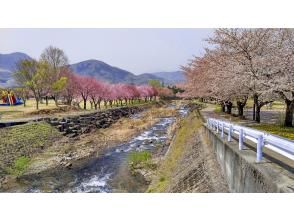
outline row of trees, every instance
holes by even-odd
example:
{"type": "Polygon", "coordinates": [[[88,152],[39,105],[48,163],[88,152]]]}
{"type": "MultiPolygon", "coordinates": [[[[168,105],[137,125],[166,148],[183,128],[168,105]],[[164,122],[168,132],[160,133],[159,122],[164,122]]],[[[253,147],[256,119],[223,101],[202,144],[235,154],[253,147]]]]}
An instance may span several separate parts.
{"type": "Polygon", "coordinates": [[[157,90],[153,87],[148,85],[140,85],[142,86],[119,83],[120,84],[110,84],[106,82],[98,80],[92,77],[86,76],[82,76],[72,73],[69,68],[68,70],[62,74],[68,79],[67,87],[63,90],[62,95],[68,104],[71,104],[74,99],[77,104],[83,101],[84,110],[86,107],[87,100],[91,103],[91,107],[96,109],[101,107],[101,103],[103,102],[106,108],[108,104],[111,108],[115,103],[116,106],[123,105],[124,102],[127,105],[132,103],[136,100],[140,101],[144,98],[145,102],[154,100],[158,94],[157,90]]]}
{"type": "Polygon", "coordinates": [[[39,103],[44,97],[48,106],[48,98],[52,97],[55,101],[56,106],[58,106],[58,101],[63,100],[66,104],[71,105],[74,103],[79,103],[83,101],[85,110],[87,101],[90,101],[92,107],[96,109],[101,107],[101,103],[102,101],[107,108],[108,103],[111,107],[113,104],[122,105],[124,101],[126,104],[134,102],[135,99],[142,100],[140,99],[151,100],[157,96],[158,92],[154,87],[146,85],[140,86],[125,84],[110,84],[106,82],[100,81],[92,77],[77,75],[68,67],[68,59],[64,52],[61,49],[50,46],[44,50],[39,60],[30,59],[22,60],[17,64],[17,69],[14,74],[14,77],[19,86],[16,90],[17,95],[23,99],[25,104],[26,99],[32,95],[36,101],[36,108],[39,109],[39,103]]]}
{"type": "Polygon", "coordinates": [[[234,102],[236,103],[239,116],[243,117],[243,110],[249,97],[252,97],[254,101],[253,110],[253,119],[260,123],[260,111],[263,106],[275,100],[283,100],[286,106],[284,126],[293,126],[294,98],[294,29],[217,29],[212,36],[207,41],[211,46],[205,50],[205,54],[201,57],[194,57],[191,63],[183,67],[187,77],[186,90],[189,96],[213,99],[218,101],[222,106],[223,111],[230,113],[234,102]]]}

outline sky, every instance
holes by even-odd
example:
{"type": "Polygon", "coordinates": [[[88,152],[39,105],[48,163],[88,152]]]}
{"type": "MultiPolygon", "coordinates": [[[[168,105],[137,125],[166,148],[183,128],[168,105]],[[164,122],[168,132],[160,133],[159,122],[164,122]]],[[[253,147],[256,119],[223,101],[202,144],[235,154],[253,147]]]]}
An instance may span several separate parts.
{"type": "Polygon", "coordinates": [[[181,65],[185,65],[194,55],[197,56],[204,54],[204,48],[208,44],[204,41],[213,33],[213,29],[146,29],[104,29],[99,28],[95,29],[0,29],[0,53],[5,54],[15,52],[23,52],[34,58],[38,59],[43,50],[50,45],[63,49],[68,57],[71,64],[90,59],[96,59],[126,70],[136,74],[166,71],[175,71],[179,70],[181,65]]]}

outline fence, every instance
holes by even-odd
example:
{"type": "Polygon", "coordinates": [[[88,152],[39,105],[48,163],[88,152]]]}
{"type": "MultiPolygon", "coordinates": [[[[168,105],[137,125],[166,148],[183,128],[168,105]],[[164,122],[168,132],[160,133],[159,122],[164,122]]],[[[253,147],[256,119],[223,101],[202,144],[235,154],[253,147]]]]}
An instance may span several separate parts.
{"type": "Polygon", "coordinates": [[[257,144],[256,151],[256,158],[257,162],[261,162],[262,158],[263,147],[267,148],[292,160],[294,160],[294,142],[286,139],[257,130],[234,124],[224,121],[212,118],[207,119],[207,124],[209,128],[216,130],[217,133],[221,132],[221,137],[224,138],[224,133],[227,133],[227,140],[230,141],[232,140],[232,135],[235,134],[239,137],[239,150],[242,150],[244,147],[244,140],[249,140],[257,144]]]}

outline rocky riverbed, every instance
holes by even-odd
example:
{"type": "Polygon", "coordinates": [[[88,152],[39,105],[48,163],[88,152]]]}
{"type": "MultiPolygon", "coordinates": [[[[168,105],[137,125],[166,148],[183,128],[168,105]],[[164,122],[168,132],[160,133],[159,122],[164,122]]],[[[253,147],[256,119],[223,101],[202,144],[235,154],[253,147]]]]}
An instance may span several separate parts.
{"type": "MultiPolygon", "coordinates": [[[[17,178],[17,181],[6,181],[9,185],[5,191],[16,192],[142,192],[146,190],[147,186],[145,178],[141,175],[134,176],[130,174],[128,167],[128,156],[130,152],[146,150],[152,151],[157,146],[162,146],[162,151],[166,151],[169,142],[168,133],[168,128],[172,125],[176,118],[171,114],[155,114],[158,116],[155,120],[154,116],[148,112],[137,113],[122,123],[125,127],[125,122],[129,122],[128,129],[133,132],[127,132],[125,136],[131,138],[127,141],[120,142],[117,138],[112,143],[111,138],[105,142],[109,147],[97,149],[95,145],[98,141],[92,139],[99,136],[101,143],[101,136],[94,133],[83,134],[79,137],[60,140],[59,145],[63,141],[67,143],[69,147],[68,153],[64,152],[56,153],[56,148],[52,148],[48,151],[49,159],[42,155],[36,158],[25,174],[17,178]],[[142,118],[147,121],[141,125],[142,118]],[[146,118],[146,114],[152,115],[146,118]],[[53,151],[56,156],[52,157],[53,151]]],[[[119,121],[110,127],[108,131],[109,135],[117,137],[121,130],[114,127],[121,128],[119,121]]],[[[165,112],[174,112],[176,106],[171,104],[168,108],[164,107],[165,112]]],[[[185,115],[186,109],[178,109],[178,114],[185,115]]],[[[158,111],[158,109],[149,111],[158,111]]],[[[108,129],[108,128],[102,130],[104,131],[108,129]]]]}

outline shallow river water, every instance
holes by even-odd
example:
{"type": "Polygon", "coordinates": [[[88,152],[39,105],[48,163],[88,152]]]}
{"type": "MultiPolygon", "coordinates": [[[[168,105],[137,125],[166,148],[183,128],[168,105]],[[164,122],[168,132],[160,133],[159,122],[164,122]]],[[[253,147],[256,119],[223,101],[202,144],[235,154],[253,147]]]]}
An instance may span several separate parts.
{"type": "MultiPolygon", "coordinates": [[[[43,176],[39,177],[31,177],[29,181],[26,181],[25,192],[144,192],[148,187],[143,177],[131,175],[128,168],[128,156],[131,152],[135,151],[152,150],[158,144],[164,144],[167,139],[167,132],[170,125],[175,121],[175,117],[170,117],[166,118],[162,118],[149,129],[140,134],[126,143],[121,144],[115,147],[106,150],[99,156],[88,160],[79,167],[76,167],[72,169],[64,170],[43,176]]],[[[177,110],[181,117],[186,116],[188,110],[183,108],[177,110]]],[[[135,115],[135,117],[140,117],[140,115],[135,115]]]]}

